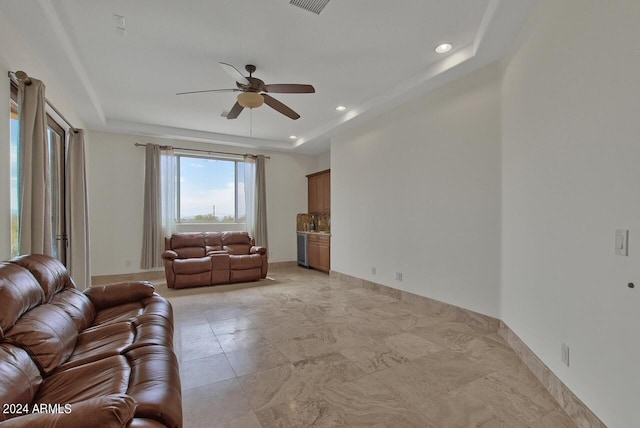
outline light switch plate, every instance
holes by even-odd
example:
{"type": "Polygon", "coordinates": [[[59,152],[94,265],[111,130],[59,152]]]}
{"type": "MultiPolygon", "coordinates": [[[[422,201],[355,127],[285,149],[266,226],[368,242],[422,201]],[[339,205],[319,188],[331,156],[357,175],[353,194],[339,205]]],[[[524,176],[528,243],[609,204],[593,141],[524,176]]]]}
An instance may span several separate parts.
{"type": "Polygon", "coordinates": [[[628,230],[619,229],[615,231],[615,255],[628,256],[628,230]]]}

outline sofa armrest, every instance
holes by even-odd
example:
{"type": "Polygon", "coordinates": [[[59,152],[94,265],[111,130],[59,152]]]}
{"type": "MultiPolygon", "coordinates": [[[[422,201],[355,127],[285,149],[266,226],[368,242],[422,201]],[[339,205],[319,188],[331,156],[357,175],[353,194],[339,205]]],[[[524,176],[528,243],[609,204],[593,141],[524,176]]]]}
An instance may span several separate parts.
{"type": "Polygon", "coordinates": [[[141,300],[145,298],[150,297],[154,294],[154,287],[152,283],[145,281],[131,281],[118,283],[102,286],[93,286],[89,288],[84,292],[97,309],[101,309],[141,300]]]}
{"type": "Polygon", "coordinates": [[[178,256],[177,252],[176,252],[172,250],[166,250],[161,254],[162,259],[169,260],[174,260],[179,257],[178,256]]]}
{"type": "Polygon", "coordinates": [[[267,250],[265,247],[259,246],[252,246],[250,250],[250,254],[266,254],[267,250]]]}
{"type": "Polygon", "coordinates": [[[133,418],[136,410],[137,404],[134,398],[125,394],[113,394],[89,399],[72,404],[58,404],[55,412],[51,409],[54,405],[43,404],[42,411],[38,412],[32,408],[38,404],[28,405],[30,414],[9,419],[0,423],[0,428],[17,428],[21,427],[40,428],[91,428],[95,427],[108,428],[125,428],[133,418]]]}

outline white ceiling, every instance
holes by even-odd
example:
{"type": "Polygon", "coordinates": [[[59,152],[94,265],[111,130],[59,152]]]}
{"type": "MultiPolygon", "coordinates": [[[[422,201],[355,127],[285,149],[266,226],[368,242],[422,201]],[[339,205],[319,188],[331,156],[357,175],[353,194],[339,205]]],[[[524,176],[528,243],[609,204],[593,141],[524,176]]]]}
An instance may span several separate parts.
{"type": "Polygon", "coordinates": [[[23,0],[0,2],[0,10],[13,22],[49,72],[68,90],[71,99],[88,128],[201,141],[314,154],[328,150],[330,136],[500,58],[507,51],[536,0],[331,0],[319,16],[289,4],[289,0],[23,0]],[[265,106],[250,112],[246,108],[236,120],[228,120],[220,114],[233,106],[237,93],[210,93],[176,96],[177,92],[236,87],[234,81],[217,62],[228,62],[244,72],[244,64],[256,64],[255,76],[269,83],[303,83],[315,85],[316,94],[271,94],[302,115],[296,122],[265,106]],[[434,53],[435,46],[443,42],[453,43],[453,51],[443,55],[434,53]],[[125,16],[126,36],[119,34],[114,14],[125,16]],[[340,104],[348,108],[343,113],[334,110],[340,104]]]}

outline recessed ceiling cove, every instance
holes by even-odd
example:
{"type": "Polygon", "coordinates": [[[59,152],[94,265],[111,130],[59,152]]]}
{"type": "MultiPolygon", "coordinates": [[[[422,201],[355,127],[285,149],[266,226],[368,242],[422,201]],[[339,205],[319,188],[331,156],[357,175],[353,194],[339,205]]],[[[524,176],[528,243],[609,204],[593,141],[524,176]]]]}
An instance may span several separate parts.
{"type": "MultiPolygon", "coordinates": [[[[58,93],[62,92],[89,129],[211,142],[313,154],[325,152],[332,136],[501,58],[510,47],[536,0],[459,0],[453,1],[401,0],[390,6],[389,0],[316,1],[242,0],[219,2],[197,0],[169,1],[147,0],[40,0],[0,2],[0,11],[12,23],[51,77],[58,93]],[[205,92],[179,97],[178,92],[194,92],[209,89],[239,88],[219,63],[233,64],[245,77],[255,77],[269,85],[296,83],[313,85],[315,93],[277,93],[276,99],[301,117],[296,120],[269,105],[242,112],[233,120],[219,114],[235,105],[239,92],[205,92]],[[114,15],[126,17],[126,38],[115,30],[114,15]],[[445,41],[454,47],[446,54],[437,54],[433,48],[445,41]],[[251,76],[244,65],[254,65],[257,71],[251,76]],[[319,14],[301,11],[300,7],[323,11],[319,14]],[[345,111],[336,111],[338,105],[349,106],[345,111]]],[[[247,106],[260,101],[250,95],[247,106]]]]}

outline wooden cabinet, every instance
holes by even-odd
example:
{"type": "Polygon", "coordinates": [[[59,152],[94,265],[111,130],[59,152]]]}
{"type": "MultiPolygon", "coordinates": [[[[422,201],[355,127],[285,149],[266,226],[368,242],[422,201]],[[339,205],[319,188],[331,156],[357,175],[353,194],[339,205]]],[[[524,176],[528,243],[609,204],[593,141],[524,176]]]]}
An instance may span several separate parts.
{"type": "Polygon", "coordinates": [[[319,264],[319,236],[314,234],[309,234],[308,241],[308,261],[309,267],[317,269],[319,264]]]}
{"type": "Polygon", "coordinates": [[[326,170],[314,174],[308,175],[308,212],[311,214],[326,214],[330,213],[331,209],[330,174],[330,170],[326,170]]]}
{"type": "MultiPolygon", "coordinates": [[[[308,213],[318,216],[322,215],[320,218],[316,217],[316,220],[324,222],[331,210],[331,193],[330,170],[326,170],[317,173],[308,175],[308,213]]],[[[310,233],[308,236],[308,262],[310,267],[328,273],[330,270],[330,235],[321,233],[310,233]]],[[[326,224],[322,223],[325,227],[318,230],[327,230],[326,224]]]]}
{"type": "Polygon", "coordinates": [[[330,236],[324,235],[320,235],[318,245],[318,265],[317,269],[326,272],[330,272],[330,236]]]}
{"type": "Polygon", "coordinates": [[[330,272],[330,236],[327,234],[317,234],[311,233],[308,237],[308,262],[310,267],[325,272],[330,272]]]}

